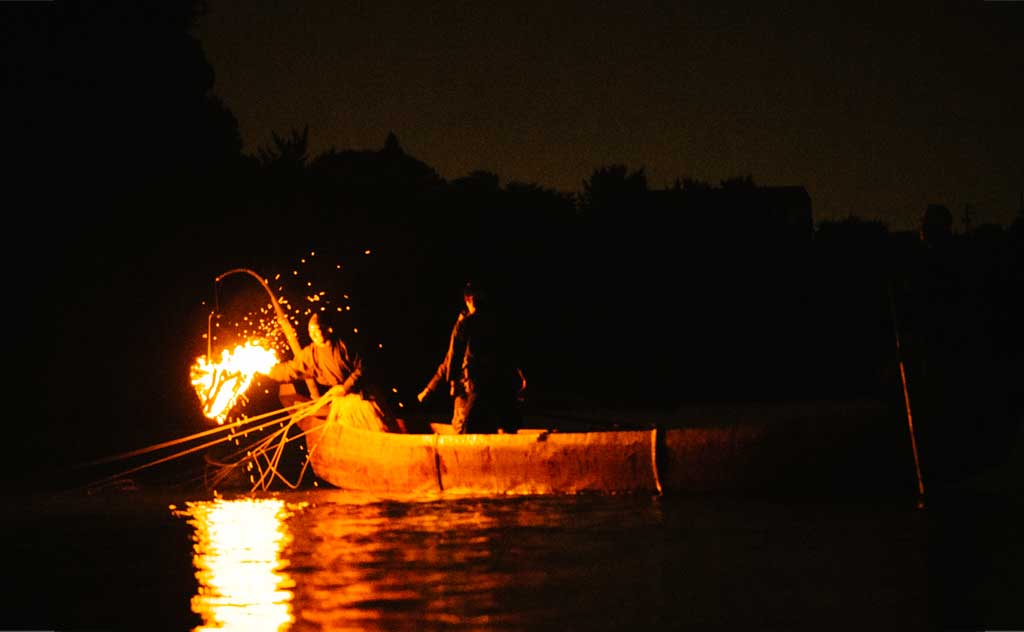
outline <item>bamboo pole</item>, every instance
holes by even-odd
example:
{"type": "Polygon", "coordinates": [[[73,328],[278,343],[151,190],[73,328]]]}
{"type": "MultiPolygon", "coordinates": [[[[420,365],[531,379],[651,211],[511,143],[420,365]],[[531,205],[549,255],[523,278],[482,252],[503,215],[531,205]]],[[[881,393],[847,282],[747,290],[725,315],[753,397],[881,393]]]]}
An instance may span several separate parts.
{"type": "Polygon", "coordinates": [[[900,332],[891,283],[888,287],[890,309],[894,330],[898,363],[900,374],[902,390],[910,438],[916,475],[918,492],[917,509],[923,509],[925,492],[919,457],[915,431],[913,424],[913,419],[903,355],[900,332]]]}
{"type": "MultiPolygon", "coordinates": [[[[298,356],[301,351],[301,346],[298,341],[297,335],[283,310],[265,279],[251,269],[245,268],[237,268],[224,272],[216,277],[215,283],[219,283],[227,276],[238,273],[248,274],[257,280],[265,290],[269,297],[280,327],[284,333],[294,356],[298,356]]],[[[320,395],[316,383],[313,379],[307,377],[306,382],[312,398],[316,400],[320,395]]]]}

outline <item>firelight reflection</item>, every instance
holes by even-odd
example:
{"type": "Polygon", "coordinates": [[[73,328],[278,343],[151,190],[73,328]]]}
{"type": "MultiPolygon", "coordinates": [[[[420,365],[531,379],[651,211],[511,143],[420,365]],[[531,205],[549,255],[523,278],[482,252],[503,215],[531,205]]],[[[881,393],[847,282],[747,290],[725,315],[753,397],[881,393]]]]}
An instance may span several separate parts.
{"type": "Polygon", "coordinates": [[[195,530],[193,536],[194,564],[199,587],[191,602],[192,610],[202,617],[203,624],[195,630],[240,630],[250,631],[287,629],[294,620],[291,608],[293,581],[287,573],[288,562],[281,554],[292,539],[285,522],[291,510],[279,499],[247,499],[231,500],[217,499],[211,501],[189,502],[186,509],[176,513],[187,518],[195,530]]]}
{"type": "Polygon", "coordinates": [[[531,534],[537,529],[549,529],[569,517],[540,500],[413,502],[394,502],[331,490],[282,494],[188,503],[188,510],[177,513],[193,524],[194,560],[199,587],[191,608],[204,619],[198,630],[223,629],[268,630],[390,630],[406,627],[414,620],[418,626],[471,629],[521,629],[529,621],[544,621],[558,616],[558,603],[534,603],[508,607],[512,588],[546,594],[551,575],[530,551],[547,550],[545,538],[531,534]],[[538,564],[519,567],[524,559],[538,564]]]}
{"type": "Polygon", "coordinates": [[[774,500],[589,495],[482,498],[380,498],[340,490],[318,489],[253,494],[188,504],[198,588],[190,604],[202,620],[203,629],[277,630],[281,632],[433,630],[472,631],[675,629],[793,627],[792,622],[834,619],[839,602],[850,627],[869,627],[880,618],[901,629],[929,629],[927,558],[921,530],[928,526],[919,512],[906,507],[865,504],[780,503],[774,500]],[[852,595],[863,595],[853,608],[847,604],[852,595]],[[719,625],[724,618],[737,625],[719,625]]]}

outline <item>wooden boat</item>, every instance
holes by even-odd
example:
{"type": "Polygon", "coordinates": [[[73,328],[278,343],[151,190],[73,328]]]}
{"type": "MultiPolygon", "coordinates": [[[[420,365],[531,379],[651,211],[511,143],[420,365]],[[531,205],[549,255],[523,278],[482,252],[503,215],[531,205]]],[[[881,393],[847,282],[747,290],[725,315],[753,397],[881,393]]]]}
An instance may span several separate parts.
{"type": "Polygon", "coordinates": [[[893,423],[886,411],[872,406],[846,406],[840,413],[821,418],[820,407],[771,418],[743,419],[740,413],[716,423],[705,416],[694,418],[689,426],[652,424],[647,430],[563,431],[555,422],[546,427],[524,429],[515,434],[452,434],[449,425],[434,423],[430,435],[370,431],[327,421],[322,414],[298,421],[305,434],[310,463],[317,477],[338,488],[393,495],[529,495],[533,494],[626,493],[655,494],[681,492],[839,490],[839,484],[867,489],[876,483],[905,490],[913,485],[911,455],[897,425],[885,440],[892,445],[879,444],[879,423],[893,423]],[[892,480],[894,466],[900,480],[892,480]]]}

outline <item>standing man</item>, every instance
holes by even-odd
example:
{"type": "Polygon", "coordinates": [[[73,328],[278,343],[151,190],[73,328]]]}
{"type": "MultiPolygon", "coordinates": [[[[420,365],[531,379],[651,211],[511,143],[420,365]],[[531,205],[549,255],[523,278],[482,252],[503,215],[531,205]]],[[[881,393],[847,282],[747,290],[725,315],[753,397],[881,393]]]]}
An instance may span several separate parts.
{"type": "Polygon", "coordinates": [[[521,422],[518,404],[519,397],[526,387],[526,380],[518,362],[515,342],[510,338],[510,333],[479,287],[470,281],[464,288],[465,311],[457,319],[450,337],[448,352],[429,383],[417,397],[420,402],[444,381],[449,384],[449,391],[454,399],[453,429],[459,434],[479,433],[516,432],[521,422]]]}
{"type": "Polygon", "coordinates": [[[449,394],[453,400],[453,412],[451,420],[451,424],[457,433],[464,425],[466,402],[466,392],[460,379],[449,379],[449,369],[452,365],[451,358],[454,337],[463,319],[467,316],[468,312],[464,309],[459,314],[451,332],[448,349],[444,358],[438,366],[430,381],[417,396],[417,400],[422,403],[429,395],[440,388],[442,384],[446,385],[449,394]]]}

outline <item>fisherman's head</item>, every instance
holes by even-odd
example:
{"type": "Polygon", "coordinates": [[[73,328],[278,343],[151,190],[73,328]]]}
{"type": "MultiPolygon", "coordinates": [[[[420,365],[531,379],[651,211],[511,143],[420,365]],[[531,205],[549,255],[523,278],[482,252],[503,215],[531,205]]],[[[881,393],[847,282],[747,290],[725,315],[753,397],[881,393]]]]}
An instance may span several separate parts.
{"type": "Polygon", "coordinates": [[[479,282],[470,280],[466,283],[463,289],[463,297],[469,312],[473,313],[486,298],[479,282]]]}
{"type": "Polygon", "coordinates": [[[330,315],[325,312],[323,313],[314,313],[309,320],[308,329],[311,341],[317,346],[322,346],[335,336],[337,332],[337,328],[330,315]]]}

